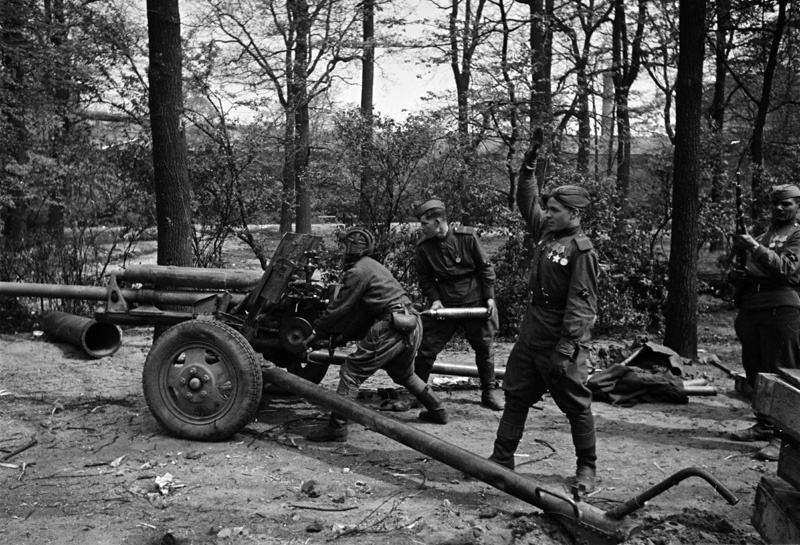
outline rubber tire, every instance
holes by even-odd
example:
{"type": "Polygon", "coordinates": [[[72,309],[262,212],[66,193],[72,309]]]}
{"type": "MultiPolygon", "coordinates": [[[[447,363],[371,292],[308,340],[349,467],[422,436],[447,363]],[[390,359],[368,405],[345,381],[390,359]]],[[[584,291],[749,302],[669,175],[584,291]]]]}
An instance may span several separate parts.
{"type": "Polygon", "coordinates": [[[143,371],[143,393],[148,406],[155,419],[173,436],[198,441],[223,441],[237,433],[252,420],[260,402],[262,389],[262,374],[256,353],[244,337],[236,330],[219,322],[203,320],[192,320],[175,325],[164,332],[157,340],[147,356],[143,371]],[[202,349],[207,356],[197,360],[196,369],[212,376],[225,386],[223,394],[211,388],[211,400],[197,399],[196,405],[182,397],[192,392],[185,386],[178,386],[178,376],[187,376],[188,366],[179,359],[188,350],[192,351],[193,358],[198,358],[202,349]],[[217,360],[209,364],[208,354],[217,360]],[[193,409],[197,412],[193,415],[188,409],[193,409]]]}

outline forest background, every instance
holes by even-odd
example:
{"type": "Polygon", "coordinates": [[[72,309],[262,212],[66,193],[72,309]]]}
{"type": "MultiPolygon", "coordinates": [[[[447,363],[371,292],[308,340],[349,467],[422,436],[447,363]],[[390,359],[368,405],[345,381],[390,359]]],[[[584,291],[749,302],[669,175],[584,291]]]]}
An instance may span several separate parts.
{"type": "MultiPolygon", "coordinates": [[[[728,232],[743,218],[755,233],[763,227],[769,186],[798,180],[800,145],[798,138],[800,8],[786,0],[671,1],[667,0],[418,0],[411,2],[372,0],[209,0],[146,2],[146,7],[120,0],[6,0],[0,7],[0,217],[3,223],[0,280],[103,286],[112,263],[126,263],[144,240],[157,238],[159,264],[225,267],[233,264],[222,246],[231,239],[242,241],[263,268],[276,239],[263,225],[277,224],[276,232],[310,232],[316,217],[334,216],[339,223],[367,225],[379,235],[378,255],[418,300],[413,259],[416,238],[413,207],[431,196],[445,200],[451,220],[479,227],[497,265],[502,334],[512,337],[524,306],[530,245],[514,207],[515,173],[535,127],[543,127],[547,140],[536,171],[543,188],[574,182],[589,188],[594,202],[584,224],[601,257],[600,309],[594,331],[640,331],[664,336],[664,343],[687,357],[697,357],[697,293],[705,289],[724,290],[728,232]],[[433,87],[424,97],[425,107],[393,117],[375,109],[375,73],[407,64],[410,74],[436,66],[450,73],[450,85],[433,87]],[[361,91],[358,107],[347,103],[355,87],[361,91]]],[[[21,328],[43,310],[5,299],[1,308],[6,323],[21,328]]]]}

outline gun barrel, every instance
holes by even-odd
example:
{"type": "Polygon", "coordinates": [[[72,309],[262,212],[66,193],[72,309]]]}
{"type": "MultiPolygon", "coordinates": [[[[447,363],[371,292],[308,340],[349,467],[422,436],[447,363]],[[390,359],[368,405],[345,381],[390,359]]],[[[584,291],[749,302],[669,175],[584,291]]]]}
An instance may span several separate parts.
{"type": "Polygon", "coordinates": [[[439,319],[464,319],[487,318],[489,317],[489,312],[488,308],[482,307],[459,307],[453,308],[429,309],[421,312],[421,315],[439,319]]]}
{"type": "Polygon", "coordinates": [[[147,265],[138,265],[129,267],[119,272],[115,273],[118,280],[133,283],[139,283],[163,287],[172,287],[193,288],[205,290],[219,290],[240,291],[253,289],[265,272],[261,270],[235,269],[224,269],[147,265]]]}
{"type": "MultiPolygon", "coordinates": [[[[108,297],[108,289],[104,287],[8,282],[0,282],[0,295],[19,297],[30,297],[52,299],[73,299],[106,302],[108,297]]],[[[168,291],[126,288],[119,290],[122,296],[130,303],[154,303],[158,305],[178,305],[189,306],[202,300],[219,294],[219,292],[209,291],[168,291]]],[[[231,300],[234,305],[244,300],[245,294],[233,294],[231,300]]]]}
{"type": "Polygon", "coordinates": [[[107,288],[96,286],[82,286],[13,282],[0,282],[0,295],[16,297],[30,297],[54,299],[73,299],[102,301],[106,300],[107,294],[107,288]]]}

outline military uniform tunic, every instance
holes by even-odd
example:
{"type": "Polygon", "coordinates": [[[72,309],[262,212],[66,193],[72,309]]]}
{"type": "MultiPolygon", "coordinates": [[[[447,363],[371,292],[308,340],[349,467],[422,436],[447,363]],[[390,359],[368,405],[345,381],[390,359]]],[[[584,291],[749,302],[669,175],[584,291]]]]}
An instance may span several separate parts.
{"type": "Polygon", "coordinates": [[[417,245],[416,260],[418,279],[421,292],[431,301],[441,300],[446,307],[473,306],[482,304],[487,299],[494,299],[495,272],[472,227],[455,226],[450,228],[444,238],[433,237],[421,240],[417,245]]]}
{"type": "Polygon", "coordinates": [[[758,373],[775,373],[778,367],[797,368],[800,361],[800,297],[797,290],[800,286],[800,227],[796,222],[787,225],[773,226],[755,240],[761,245],[751,253],[745,268],[746,276],[743,285],[738,286],[741,291],[741,302],[734,326],[742,346],[742,361],[748,383],[754,387],[758,373]]]}
{"type": "Polygon", "coordinates": [[[396,330],[392,325],[391,312],[396,311],[410,313],[411,305],[405,291],[387,268],[370,257],[361,257],[344,275],[337,296],[315,323],[314,328],[319,335],[340,334],[345,340],[359,339],[356,351],[348,356],[340,369],[340,381],[337,392],[353,399],[357,396],[359,386],[378,370],[385,369],[395,383],[405,385],[413,374],[413,361],[421,336],[421,324],[418,315],[416,327],[412,332],[404,333],[396,330]]]}
{"type": "Polygon", "coordinates": [[[545,220],[545,213],[539,203],[539,195],[533,171],[524,166],[520,170],[518,184],[518,200],[520,211],[536,243],[532,257],[529,287],[529,302],[520,329],[519,337],[509,357],[503,387],[506,392],[506,410],[527,414],[527,408],[536,403],[548,389],[555,402],[569,418],[590,411],[591,393],[585,385],[587,378],[586,360],[591,327],[596,314],[598,261],[591,242],[578,227],[556,232],[550,230],[545,220]]]}
{"type": "MultiPolygon", "coordinates": [[[[421,240],[417,245],[416,264],[420,291],[427,297],[429,304],[439,299],[445,307],[466,307],[485,306],[487,299],[494,299],[496,274],[488,256],[482,247],[473,227],[456,226],[450,227],[444,238],[432,237],[421,240]]],[[[427,382],[436,357],[453,336],[459,327],[463,328],[465,337],[475,352],[477,366],[482,387],[493,387],[495,379],[493,342],[497,317],[493,315],[492,319],[452,319],[440,320],[423,317],[423,338],[415,363],[415,373],[427,382]]]]}

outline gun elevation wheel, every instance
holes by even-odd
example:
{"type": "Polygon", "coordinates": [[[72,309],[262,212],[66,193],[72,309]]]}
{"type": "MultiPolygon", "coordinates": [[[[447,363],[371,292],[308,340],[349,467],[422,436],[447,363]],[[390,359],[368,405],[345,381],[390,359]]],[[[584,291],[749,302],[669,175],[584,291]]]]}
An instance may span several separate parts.
{"type": "Polygon", "coordinates": [[[171,327],[160,336],[147,357],[143,372],[143,390],[148,407],[158,422],[174,436],[193,440],[208,441],[225,440],[239,431],[251,421],[260,401],[262,389],[262,374],[256,355],[249,343],[239,332],[219,322],[192,320],[171,327]]]}

